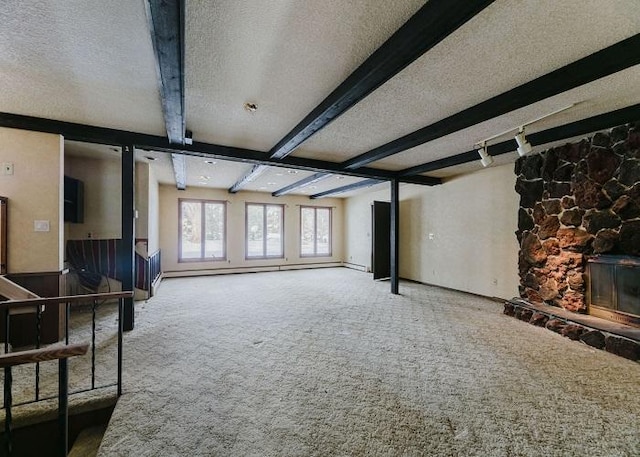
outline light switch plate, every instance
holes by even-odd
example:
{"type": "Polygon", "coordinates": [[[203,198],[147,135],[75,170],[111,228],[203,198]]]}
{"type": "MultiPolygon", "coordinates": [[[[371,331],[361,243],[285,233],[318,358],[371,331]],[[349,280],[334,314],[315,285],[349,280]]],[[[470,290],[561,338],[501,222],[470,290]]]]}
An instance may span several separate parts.
{"type": "Polygon", "coordinates": [[[35,220],[34,223],[34,231],[37,232],[49,232],[50,230],[50,224],[48,220],[35,220]]]}

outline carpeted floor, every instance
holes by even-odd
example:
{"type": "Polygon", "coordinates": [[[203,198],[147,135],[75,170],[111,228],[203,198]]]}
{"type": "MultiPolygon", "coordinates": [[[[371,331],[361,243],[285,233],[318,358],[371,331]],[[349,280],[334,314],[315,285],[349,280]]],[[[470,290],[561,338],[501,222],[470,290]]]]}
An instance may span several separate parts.
{"type": "Polygon", "coordinates": [[[98,456],[624,456],[640,456],[640,365],[502,315],[499,303],[461,293],[402,282],[400,297],[389,294],[389,283],[372,282],[370,275],[344,268],[164,280],[156,298],[137,308],[136,329],[126,335],[125,393],[118,403],[98,456]]]}

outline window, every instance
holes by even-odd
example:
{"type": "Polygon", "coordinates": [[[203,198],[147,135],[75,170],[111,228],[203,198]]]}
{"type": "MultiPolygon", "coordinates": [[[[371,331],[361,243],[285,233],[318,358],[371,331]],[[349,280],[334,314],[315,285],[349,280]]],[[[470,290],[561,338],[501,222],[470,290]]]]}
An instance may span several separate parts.
{"type": "Polygon", "coordinates": [[[216,201],[179,199],[179,261],[199,261],[226,260],[226,202],[216,201]]]}
{"type": "Polygon", "coordinates": [[[284,209],[283,205],[266,204],[246,203],[246,259],[280,258],[284,257],[283,231],[283,219],[284,209]]]}
{"type": "Polygon", "coordinates": [[[307,207],[301,206],[301,257],[324,256],[331,256],[332,249],[331,244],[331,208],[325,207],[307,207]]]}

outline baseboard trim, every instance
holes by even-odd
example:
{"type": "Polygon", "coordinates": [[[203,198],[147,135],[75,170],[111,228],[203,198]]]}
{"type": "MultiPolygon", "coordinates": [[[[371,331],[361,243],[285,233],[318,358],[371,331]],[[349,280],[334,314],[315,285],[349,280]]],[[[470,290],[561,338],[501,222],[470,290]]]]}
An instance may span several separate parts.
{"type": "Polygon", "coordinates": [[[429,283],[408,278],[400,277],[399,279],[409,282],[427,286],[434,287],[450,291],[458,292],[484,298],[490,299],[490,300],[502,303],[509,300],[503,298],[492,296],[488,296],[472,292],[457,289],[436,284],[429,283]]]}
{"type": "Polygon", "coordinates": [[[343,266],[347,268],[364,272],[369,272],[369,268],[367,266],[363,265],[346,262],[343,262],[343,266]]]}
{"type": "Polygon", "coordinates": [[[236,267],[211,270],[185,270],[163,271],[163,278],[193,277],[198,276],[206,276],[230,274],[256,273],[263,272],[282,271],[325,268],[343,267],[343,262],[325,262],[323,263],[293,264],[256,267],[236,267]]]}

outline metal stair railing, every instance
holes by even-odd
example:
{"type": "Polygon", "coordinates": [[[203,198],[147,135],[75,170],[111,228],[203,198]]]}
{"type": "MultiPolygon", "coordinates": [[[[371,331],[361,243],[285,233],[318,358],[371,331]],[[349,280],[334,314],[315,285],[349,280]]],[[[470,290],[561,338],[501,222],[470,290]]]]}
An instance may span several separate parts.
{"type": "Polygon", "coordinates": [[[68,452],[68,358],[86,354],[90,344],[84,343],[67,345],[55,345],[44,348],[1,354],[0,359],[0,368],[4,368],[5,377],[4,386],[4,394],[6,415],[5,420],[5,447],[7,456],[11,457],[13,452],[12,433],[12,367],[23,364],[38,363],[51,360],[59,360],[58,375],[58,412],[59,434],[58,451],[60,456],[66,457],[68,452]]]}

